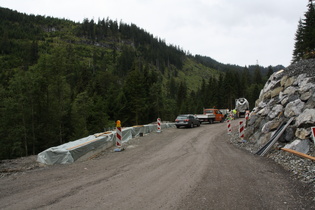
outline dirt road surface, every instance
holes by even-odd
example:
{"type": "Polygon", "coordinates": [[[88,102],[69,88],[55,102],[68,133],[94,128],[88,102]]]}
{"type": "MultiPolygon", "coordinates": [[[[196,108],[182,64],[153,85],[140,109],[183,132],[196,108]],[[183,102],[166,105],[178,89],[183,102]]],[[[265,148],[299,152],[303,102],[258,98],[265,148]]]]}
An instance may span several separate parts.
{"type": "MultiPolygon", "coordinates": [[[[130,140],[124,152],[113,152],[113,148],[106,151],[99,156],[87,161],[79,162],[69,165],[58,165],[40,168],[9,176],[1,177],[0,182],[0,209],[111,209],[211,209],[312,209],[314,204],[306,195],[306,188],[300,182],[294,181],[288,172],[266,158],[253,155],[232,145],[228,142],[229,137],[226,132],[226,124],[218,123],[213,125],[205,124],[195,128],[166,129],[159,133],[154,133],[130,140]]],[[[234,127],[238,121],[234,121],[234,127]]]]}

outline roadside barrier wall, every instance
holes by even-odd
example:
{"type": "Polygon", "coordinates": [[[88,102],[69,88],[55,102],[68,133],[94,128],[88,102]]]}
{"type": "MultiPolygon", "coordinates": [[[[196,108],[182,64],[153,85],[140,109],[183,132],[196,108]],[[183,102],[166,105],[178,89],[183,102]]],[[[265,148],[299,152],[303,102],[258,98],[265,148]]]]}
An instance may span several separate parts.
{"type": "MultiPolygon", "coordinates": [[[[109,132],[99,133],[70,142],[54,147],[52,147],[38,154],[37,159],[38,162],[48,165],[61,164],[70,164],[76,161],[80,160],[84,160],[102,151],[115,145],[116,139],[116,131],[107,131],[109,132]]],[[[147,134],[152,132],[157,131],[157,124],[149,124],[147,125],[136,126],[130,127],[122,128],[122,143],[126,143],[131,139],[139,136],[142,134],[147,134]]],[[[175,127],[175,123],[161,123],[162,128],[166,128],[175,127]]]]}

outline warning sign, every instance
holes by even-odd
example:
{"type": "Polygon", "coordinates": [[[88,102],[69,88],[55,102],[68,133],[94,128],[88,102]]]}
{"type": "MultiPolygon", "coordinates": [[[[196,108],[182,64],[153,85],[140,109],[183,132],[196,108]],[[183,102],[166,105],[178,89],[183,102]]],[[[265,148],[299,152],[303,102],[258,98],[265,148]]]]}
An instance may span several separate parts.
{"type": "Polygon", "coordinates": [[[315,145],[315,127],[311,127],[311,130],[314,143],[315,145]]]}

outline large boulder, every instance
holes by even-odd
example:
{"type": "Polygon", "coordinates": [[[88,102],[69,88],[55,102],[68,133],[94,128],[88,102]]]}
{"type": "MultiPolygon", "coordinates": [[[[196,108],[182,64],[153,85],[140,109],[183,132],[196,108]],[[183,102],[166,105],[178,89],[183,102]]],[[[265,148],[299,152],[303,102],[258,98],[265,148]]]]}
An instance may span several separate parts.
{"type": "Polygon", "coordinates": [[[284,86],[284,88],[286,88],[292,85],[294,82],[296,78],[294,77],[287,77],[283,83],[282,86],[284,86]]]}
{"type": "Polygon", "coordinates": [[[273,98],[279,95],[279,94],[283,89],[283,87],[278,87],[270,91],[270,97],[273,98]]]}
{"type": "Polygon", "coordinates": [[[267,133],[271,131],[273,131],[277,129],[281,123],[281,121],[277,120],[272,120],[274,121],[269,121],[263,125],[261,132],[263,133],[267,133]]]}
{"type": "Polygon", "coordinates": [[[308,130],[304,128],[297,128],[295,134],[295,136],[299,138],[300,139],[306,139],[310,136],[311,132],[310,128],[309,130],[308,130]]]}
{"type": "Polygon", "coordinates": [[[315,126],[315,109],[305,109],[302,114],[299,115],[296,119],[296,126],[299,127],[304,124],[309,124],[315,126]]]}
{"type": "Polygon", "coordinates": [[[310,97],[307,101],[305,105],[305,109],[313,109],[315,106],[315,90],[312,90],[313,93],[312,93],[310,97]]]}
{"type": "Polygon", "coordinates": [[[302,153],[308,153],[309,149],[309,141],[307,140],[297,140],[299,139],[295,140],[289,144],[285,145],[284,149],[285,148],[291,149],[302,153]]]}
{"type": "Polygon", "coordinates": [[[291,102],[287,104],[285,108],[284,115],[287,117],[291,117],[299,115],[302,113],[302,110],[305,104],[304,102],[303,102],[299,99],[296,100],[291,102]]]}
{"type": "Polygon", "coordinates": [[[273,119],[277,116],[283,111],[283,106],[280,104],[275,105],[272,109],[270,113],[269,111],[268,117],[271,119],[273,119]]]}

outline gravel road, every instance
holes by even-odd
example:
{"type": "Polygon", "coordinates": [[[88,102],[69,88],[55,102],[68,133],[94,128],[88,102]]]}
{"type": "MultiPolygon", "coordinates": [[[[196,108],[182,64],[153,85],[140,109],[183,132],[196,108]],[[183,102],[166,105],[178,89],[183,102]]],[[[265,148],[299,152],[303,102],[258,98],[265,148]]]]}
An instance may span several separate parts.
{"type": "MultiPolygon", "coordinates": [[[[130,140],[124,152],[113,152],[113,149],[109,149],[93,159],[68,165],[58,165],[38,168],[9,176],[5,176],[0,179],[0,209],[112,209],[203,209],[312,209],[314,205],[307,195],[308,189],[301,183],[293,179],[290,174],[275,163],[266,158],[253,155],[232,145],[226,132],[226,124],[218,123],[216,124],[205,124],[195,128],[171,128],[164,130],[160,133],[154,133],[130,140]]],[[[236,126],[238,121],[233,121],[232,126],[236,126]]]]}

